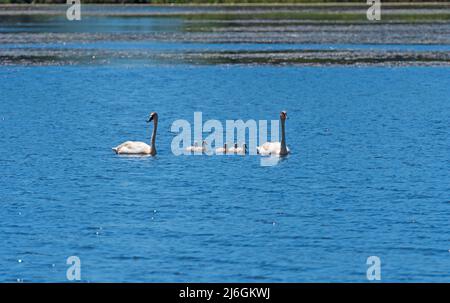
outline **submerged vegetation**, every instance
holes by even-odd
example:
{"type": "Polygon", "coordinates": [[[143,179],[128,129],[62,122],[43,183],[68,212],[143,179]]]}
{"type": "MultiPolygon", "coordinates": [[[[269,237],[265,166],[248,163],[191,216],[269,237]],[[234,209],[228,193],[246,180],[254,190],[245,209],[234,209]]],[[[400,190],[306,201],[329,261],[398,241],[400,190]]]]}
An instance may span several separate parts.
{"type": "MultiPolygon", "coordinates": [[[[227,13],[203,13],[186,15],[182,14],[178,15],[174,14],[169,15],[172,17],[183,17],[187,19],[220,20],[234,20],[238,19],[241,20],[245,19],[247,20],[251,19],[256,20],[260,19],[269,20],[303,20],[326,21],[367,21],[367,18],[365,14],[357,13],[350,13],[334,12],[330,13],[326,12],[309,12],[293,11],[291,12],[270,12],[248,13],[233,14],[227,13]]],[[[450,13],[434,14],[420,14],[413,13],[409,14],[389,14],[383,15],[382,19],[385,21],[402,21],[406,22],[427,21],[450,20],[450,13]]],[[[164,15],[158,15],[158,17],[164,17],[164,15]]]]}
{"type": "MultiPolygon", "coordinates": [[[[113,64],[119,63],[134,64],[176,63],[189,64],[241,64],[306,65],[450,65],[450,58],[447,45],[450,45],[450,3],[424,3],[404,4],[392,3],[388,5],[383,1],[383,12],[381,21],[367,21],[365,2],[323,4],[327,1],[304,6],[291,5],[287,2],[274,5],[227,5],[152,7],[145,5],[110,5],[98,6],[83,5],[83,19],[81,23],[66,21],[65,16],[67,5],[3,5],[0,11],[2,31],[0,35],[0,65],[20,64],[30,65],[113,64]],[[407,47],[391,48],[386,45],[398,45],[407,47]],[[420,45],[425,47],[410,47],[420,45]]],[[[198,1],[190,3],[213,3],[208,1],[198,1]]],[[[312,1],[293,1],[297,3],[309,3],[312,1]]]]}
{"type": "MultiPolygon", "coordinates": [[[[172,1],[162,0],[140,1],[88,0],[82,0],[83,5],[83,16],[94,16],[137,17],[177,18],[189,20],[213,20],[222,21],[245,20],[304,20],[330,22],[334,21],[345,22],[354,22],[367,21],[366,11],[368,6],[364,1],[332,1],[288,0],[275,3],[263,0],[236,1],[228,0],[200,0],[190,1],[178,0],[172,1]],[[126,4],[181,4],[184,9],[159,11],[148,9],[137,9],[141,7],[147,8],[151,6],[135,6],[135,10],[129,10],[130,6],[126,5],[111,12],[106,5],[103,10],[91,9],[89,3],[126,4]],[[195,9],[198,4],[209,4],[201,9],[195,9]],[[182,4],[193,4],[193,6],[186,6],[182,4]]],[[[383,1],[381,22],[421,22],[426,21],[443,22],[450,21],[450,2],[438,1],[429,2],[421,1],[409,2],[389,1],[383,1]]],[[[38,5],[4,5],[0,11],[1,16],[39,15],[40,16],[61,14],[65,9],[67,0],[36,0],[31,2],[38,5]],[[39,5],[39,4],[64,4],[57,6],[39,5]]],[[[0,0],[0,3],[26,3],[26,1],[16,0],[0,0]]]]}

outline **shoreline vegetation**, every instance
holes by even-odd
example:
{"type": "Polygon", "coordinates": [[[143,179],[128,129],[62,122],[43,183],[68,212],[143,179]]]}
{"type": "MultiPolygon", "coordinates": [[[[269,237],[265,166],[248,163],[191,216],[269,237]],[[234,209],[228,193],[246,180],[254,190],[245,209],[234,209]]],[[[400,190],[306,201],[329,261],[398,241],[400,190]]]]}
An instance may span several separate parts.
{"type": "MultiPolygon", "coordinates": [[[[244,20],[290,20],[324,22],[367,22],[366,11],[369,6],[365,3],[349,1],[344,2],[312,1],[297,0],[278,3],[273,3],[262,1],[233,2],[221,1],[148,1],[144,3],[136,1],[127,2],[111,1],[81,1],[83,6],[83,16],[104,16],[127,17],[183,18],[189,20],[212,20],[221,21],[244,20]],[[108,10],[109,7],[123,7],[141,8],[154,6],[163,7],[167,6],[172,7],[187,8],[204,7],[206,10],[173,10],[163,11],[141,10],[108,10]],[[102,7],[106,9],[90,9],[102,7]]],[[[450,2],[422,2],[418,1],[412,2],[382,1],[382,22],[450,22],[450,2]]],[[[51,16],[58,15],[67,8],[66,2],[56,1],[35,1],[32,5],[21,1],[0,0],[0,16],[51,16]]]]}
{"type": "Polygon", "coordinates": [[[83,23],[70,22],[65,19],[68,4],[0,4],[0,26],[5,26],[0,34],[0,65],[50,65],[167,64],[185,64],[214,65],[219,64],[329,66],[341,65],[362,66],[450,66],[450,56],[448,49],[450,42],[450,2],[416,2],[412,3],[383,1],[381,21],[368,21],[366,14],[368,6],[365,2],[322,2],[298,1],[294,3],[212,3],[205,1],[172,4],[151,2],[153,4],[131,3],[87,4],[82,0],[83,23]],[[41,26],[42,32],[31,28],[30,24],[41,26]]]}
{"type": "MultiPolygon", "coordinates": [[[[334,7],[339,8],[366,7],[370,6],[363,0],[351,1],[306,1],[300,0],[271,2],[267,1],[201,1],[143,1],[139,2],[131,1],[98,1],[80,0],[82,5],[126,6],[156,6],[185,7],[183,6],[208,7],[214,6],[221,7],[298,7],[312,7],[325,8],[334,7]]],[[[391,8],[450,8],[450,1],[404,1],[391,1],[383,0],[381,3],[382,7],[391,8]]],[[[10,6],[24,7],[28,6],[37,7],[64,5],[68,5],[65,0],[59,1],[28,1],[0,0],[0,7],[6,7],[10,6]]]]}

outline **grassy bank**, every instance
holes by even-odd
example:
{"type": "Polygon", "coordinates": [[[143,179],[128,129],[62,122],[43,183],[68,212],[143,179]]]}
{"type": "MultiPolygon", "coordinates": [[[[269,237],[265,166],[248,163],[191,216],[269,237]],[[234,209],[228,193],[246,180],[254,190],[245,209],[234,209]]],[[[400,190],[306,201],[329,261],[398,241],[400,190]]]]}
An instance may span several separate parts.
{"type": "MultiPolygon", "coordinates": [[[[181,14],[177,15],[175,14],[170,17],[178,17],[193,20],[223,20],[227,21],[238,20],[300,20],[323,21],[367,21],[367,18],[365,14],[351,13],[325,13],[297,12],[270,12],[268,13],[252,13],[230,14],[214,13],[200,14],[183,15],[181,14]]],[[[387,21],[401,21],[406,22],[429,21],[446,21],[450,20],[450,13],[444,13],[442,14],[389,14],[383,15],[382,20],[387,21]]],[[[165,17],[160,15],[156,17],[165,17]]]]}
{"type": "MultiPolygon", "coordinates": [[[[256,4],[246,4],[242,2],[238,5],[230,5],[227,1],[220,1],[223,4],[208,4],[208,10],[201,10],[191,7],[181,10],[128,10],[120,5],[112,7],[106,4],[104,9],[90,9],[89,5],[83,5],[83,16],[143,17],[164,18],[178,18],[190,20],[213,20],[222,21],[245,20],[280,20],[338,22],[367,22],[366,10],[368,6],[365,2],[331,2],[321,1],[297,0],[274,4],[270,4],[263,1],[248,1],[256,4]],[[226,8],[221,6],[226,4],[226,8]]],[[[419,2],[410,3],[402,2],[393,2],[387,3],[383,0],[382,11],[382,22],[450,22],[450,2],[429,2],[425,3],[419,2]]],[[[48,16],[61,15],[68,5],[30,5],[0,4],[0,16],[48,16]]],[[[192,4],[197,3],[216,3],[212,1],[189,1],[192,4]]],[[[169,1],[159,0],[151,3],[166,3],[169,1]]],[[[82,0],[82,3],[90,2],[87,0],[82,0]]],[[[185,4],[187,1],[178,1],[185,4]]]]}

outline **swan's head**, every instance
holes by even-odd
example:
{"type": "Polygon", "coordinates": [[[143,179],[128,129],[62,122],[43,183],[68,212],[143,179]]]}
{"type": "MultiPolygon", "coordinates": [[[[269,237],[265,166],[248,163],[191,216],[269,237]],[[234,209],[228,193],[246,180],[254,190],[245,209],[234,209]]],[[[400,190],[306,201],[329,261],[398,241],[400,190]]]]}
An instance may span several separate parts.
{"type": "Polygon", "coordinates": [[[287,118],[287,112],[286,111],[282,111],[280,114],[280,119],[282,120],[286,120],[287,118]]]}
{"type": "Polygon", "coordinates": [[[157,119],[158,115],[156,112],[151,112],[153,113],[150,113],[149,117],[147,121],[147,122],[151,122],[152,120],[157,119]]]}

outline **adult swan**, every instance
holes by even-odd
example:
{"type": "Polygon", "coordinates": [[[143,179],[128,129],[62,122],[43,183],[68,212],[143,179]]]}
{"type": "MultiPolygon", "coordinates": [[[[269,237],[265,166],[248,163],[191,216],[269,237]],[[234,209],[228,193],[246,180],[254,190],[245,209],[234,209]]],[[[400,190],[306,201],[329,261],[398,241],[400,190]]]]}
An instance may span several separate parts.
{"type": "Polygon", "coordinates": [[[281,138],[281,142],[267,142],[257,148],[258,153],[262,155],[278,155],[282,156],[287,155],[290,151],[288,147],[286,146],[285,129],[285,122],[287,118],[287,114],[285,110],[280,113],[281,127],[281,133],[282,131],[281,138]]]}
{"type": "Polygon", "coordinates": [[[152,112],[148,118],[147,123],[153,121],[154,125],[152,134],[151,139],[151,146],[143,142],[133,141],[127,141],[111,149],[117,154],[124,154],[147,155],[156,156],[156,148],[155,144],[157,127],[158,121],[158,115],[156,112],[152,112]]]}

